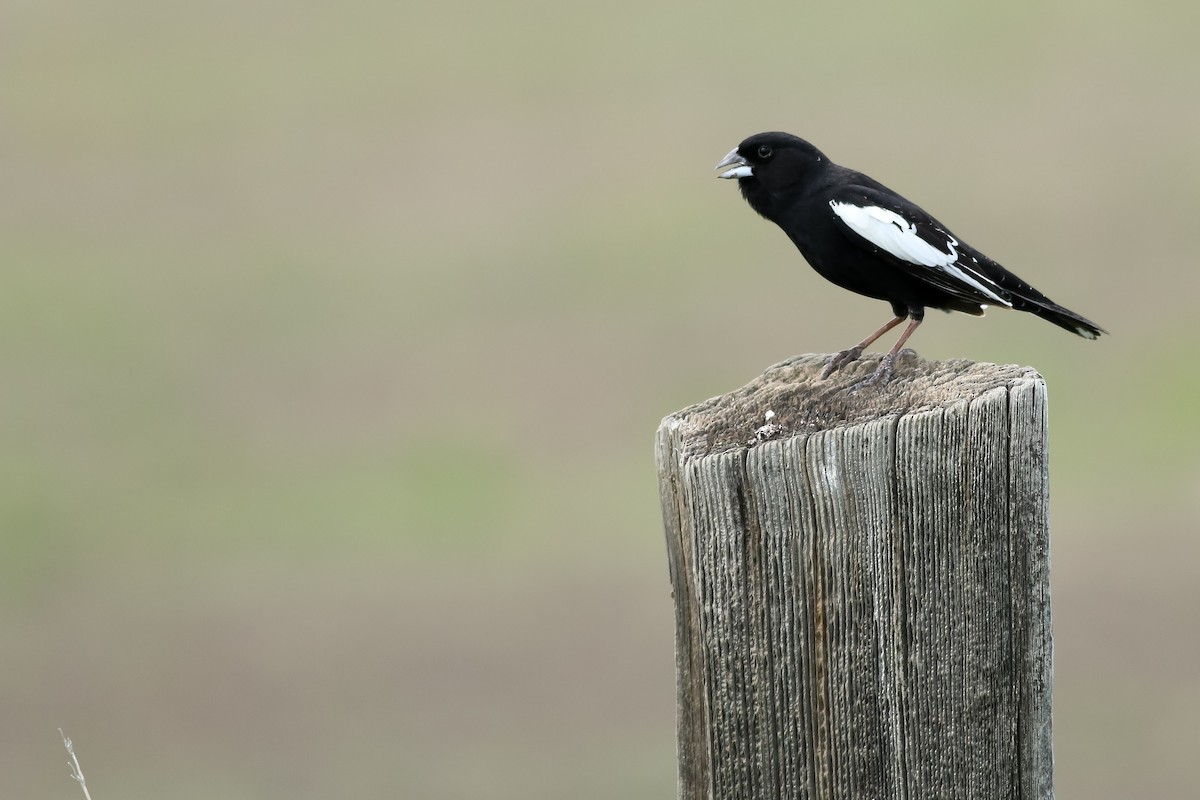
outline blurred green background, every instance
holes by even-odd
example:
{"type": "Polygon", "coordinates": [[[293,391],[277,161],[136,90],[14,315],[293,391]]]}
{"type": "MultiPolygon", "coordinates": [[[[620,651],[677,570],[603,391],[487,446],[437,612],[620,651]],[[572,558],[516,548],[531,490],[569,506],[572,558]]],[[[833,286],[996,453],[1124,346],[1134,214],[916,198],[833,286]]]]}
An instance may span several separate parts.
{"type": "Polygon", "coordinates": [[[748,133],[791,130],[925,205],[972,243],[1114,334],[1090,344],[1026,315],[933,316],[912,343],[926,357],[1029,363],[1047,375],[1051,393],[1056,766],[1059,797],[1189,797],[1200,780],[1200,588],[1195,580],[1200,512],[1195,236],[1200,210],[1200,7],[1193,3],[697,3],[267,2],[57,4],[22,0],[5,4],[0,62],[0,240],[3,244],[0,413],[0,797],[76,798],[56,728],[73,736],[95,798],[663,798],[675,795],[673,624],[651,451],[661,416],[741,385],[786,356],[846,347],[887,318],[887,307],[828,286],[710,168],[748,133]]]}

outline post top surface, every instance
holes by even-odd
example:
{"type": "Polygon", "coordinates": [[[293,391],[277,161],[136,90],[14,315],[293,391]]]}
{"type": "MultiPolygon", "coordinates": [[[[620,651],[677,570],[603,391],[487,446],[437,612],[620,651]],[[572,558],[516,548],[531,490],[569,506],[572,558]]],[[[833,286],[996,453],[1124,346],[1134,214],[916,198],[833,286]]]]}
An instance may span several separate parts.
{"type": "Polygon", "coordinates": [[[743,387],[680,410],[664,418],[659,432],[671,432],[687,454],[705,454],[754,445],[760,442],[809,433],[968,402],[997,389],[1007,389],[1019,383],[1044,383],[1043,377],[1032,368],[963,360],[927,361],[912,353],[898,361],[893,379],[885,387],[871,386],[852,392],[849,388],[876,367],[879,357],[866,357],[824,380],[819,377],[829,356],[825,354],[807,354],[793,357],[772,367],[743,387]]]}

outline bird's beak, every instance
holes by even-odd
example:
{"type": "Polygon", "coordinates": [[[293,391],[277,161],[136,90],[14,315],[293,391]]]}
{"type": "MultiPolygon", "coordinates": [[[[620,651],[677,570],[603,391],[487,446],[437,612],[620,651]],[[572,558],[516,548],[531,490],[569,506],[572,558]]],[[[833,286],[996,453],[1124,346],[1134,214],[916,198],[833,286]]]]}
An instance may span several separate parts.
{"type": "Polygon", "coordinates": [[[720,169],[733,166],[733,168],[721,173],[718,177],[725,179],[742,178],[753,176],[753,170],[745,158],[740,155],[735,148],[713,169],[720,169]]]}

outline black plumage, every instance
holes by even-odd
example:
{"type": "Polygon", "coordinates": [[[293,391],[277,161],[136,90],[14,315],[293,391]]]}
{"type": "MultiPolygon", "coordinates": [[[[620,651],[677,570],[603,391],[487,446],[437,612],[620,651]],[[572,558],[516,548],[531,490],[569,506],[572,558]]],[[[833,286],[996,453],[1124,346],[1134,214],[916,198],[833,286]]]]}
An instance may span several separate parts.
{"type": "Polygon", "coordinates": [[[927,212],[870,177],[833,163],[809,142],[786,133],[768,132],[748,137],[717,166],[723,178],[737,179],[742,194],[756,212],[781,227],[816,271],[834,284],[863,295],[889,302],[895,317],[860,343],[831,357],[823,374],[824,378],[860,357],[864,349],[889,330],[908,319],[908,326],[874,373],[858,385],[888,382],[898,353],[923,319],[926,307],[982,315],[988,306],[998,306],[1029,312],[1085,338],[1094,339],[1106,331],[1085,318],[1057,304],[1017,276],[962,241],[927,212]]]}

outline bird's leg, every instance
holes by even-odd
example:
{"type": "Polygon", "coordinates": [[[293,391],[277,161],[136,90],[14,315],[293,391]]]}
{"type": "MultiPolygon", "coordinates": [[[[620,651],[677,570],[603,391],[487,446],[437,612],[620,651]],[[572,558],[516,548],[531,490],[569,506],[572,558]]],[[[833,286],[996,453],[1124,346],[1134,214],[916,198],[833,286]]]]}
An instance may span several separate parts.
{"type": "Polygon", "coordinates": [[[864,387],[877,384],[886,385],[892,377],[894,364],[906,341],[921,323],[923,318],[917,318],[912,320],[892,349],[882,358],[878,367],[871,375],[851,387],[851,391],[856,391],[864,387]]]}
{"type": "MultiPolygon", "coordinates": [[[[838,352],[829,359],[821,375],[822,380],[827,378],[842,367],[860,358],[865,349],[883,335],[904,321],[907,317],[903,315],[898,315],[854,347],[838,352]]],[[[902,337],[901,342],[908,336],[902,337]]]]}

